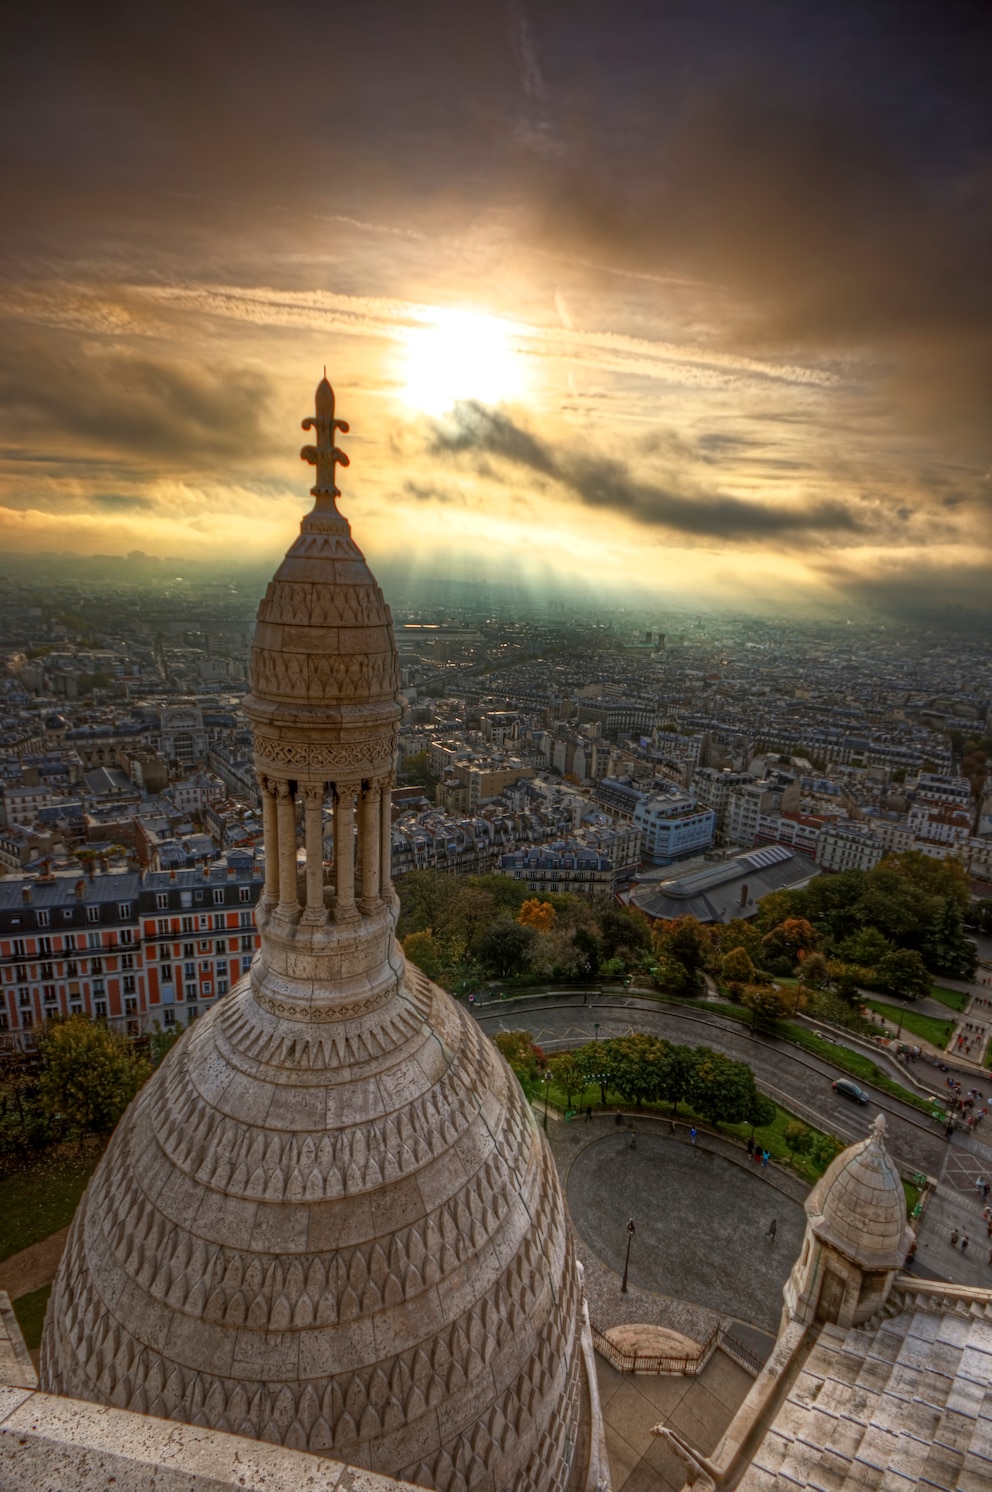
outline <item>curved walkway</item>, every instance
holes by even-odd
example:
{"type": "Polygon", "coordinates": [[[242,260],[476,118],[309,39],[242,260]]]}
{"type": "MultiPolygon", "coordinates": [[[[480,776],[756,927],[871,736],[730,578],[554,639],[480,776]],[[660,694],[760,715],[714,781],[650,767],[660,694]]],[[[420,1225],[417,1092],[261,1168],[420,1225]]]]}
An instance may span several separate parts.
{"type": "MultiPolygon", "coordinates": [[[[630,1146],[630,1133],[609,1115],[587,1120],[551,1122],[549,1132],[575,1230],[593,1322],[600,1329],[637,1322],[662,1325],[702,1342],[719,1323],[754,1327],[759,1334],[775,1334],[781,1309],[781,1289],[799,1250],[805,1221],[801,1203],[809,1188],[774,1165],[765,1170],[751,1166],[742,1147],[701,1129],[694,1147],[684,1125],[671,1137],[667,1119],[635,1118],[636,1147],[630,1146]],[[620,1292],[629,1217],[638,1225],[631,1246],[628,1293],[620,1292]],[[774,1218],[775,1237],[766,1237],[774,1218]]],[[[752,1342],[762,1356],[770,1343],[752,1342]]]]}

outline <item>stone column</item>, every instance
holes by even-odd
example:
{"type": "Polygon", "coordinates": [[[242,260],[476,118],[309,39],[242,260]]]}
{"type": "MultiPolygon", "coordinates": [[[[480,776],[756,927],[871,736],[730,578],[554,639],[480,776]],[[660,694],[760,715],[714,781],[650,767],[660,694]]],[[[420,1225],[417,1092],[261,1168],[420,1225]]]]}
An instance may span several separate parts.
{"type": "Polygon", "coordinates": [[[256,774],[262,798],[265,879],[263,896],[266,906],[271,907],[277,904],[279,897],[278,843],[277,813],[275,787],[272,782],[261,774],[256,774]]]}
{"type": "Polygon", "coordinates": [[[373,782],[365,783],[360,802],[359,836],[362,873],[361,893],[363,911],[372,911],[380,897],[379,873],[380,845],[380,786],[373,782]]]}
{"type": "Polygon", "coordinates": [[[335,784],[334,823],[334,834],[336,885],[335,921],[349,920],[356,915],[355,892],[354,804],[355,784],[335,784]]]}
{"type": "Polygon", "coordinates": [[[296,804],[287,782],[280,781],[276,783],[277,799],[278,831],[279,902],[277,910],[281,916],[288,917],[295,916],[299,910],[296,879],[296,804]]]}
{"type": "Polygon", "coordinates": [[[380,785],[380,836],[379,873],[380,897],[387,899],[391,887],[391,801],[392,775],[383,778],[380,785]]]}
{"type": "Polygon", "coordinates": [[[326,918],[323,896],[323,823],[322,812],[324,797],[323,786],[309,784],[302,787],[301,794],[304,804],[306,863],[306,909],[302,920],[310,924],[323,924],[326,918]]]}

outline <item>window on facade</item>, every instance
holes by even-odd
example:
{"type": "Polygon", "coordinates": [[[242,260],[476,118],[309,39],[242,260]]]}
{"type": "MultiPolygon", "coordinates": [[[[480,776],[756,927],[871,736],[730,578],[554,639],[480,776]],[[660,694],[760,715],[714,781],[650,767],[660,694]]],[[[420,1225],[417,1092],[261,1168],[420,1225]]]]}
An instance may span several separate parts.
{"type": "Polygon", "coordinates": [[[251,899],[251,888],[247,886],[239,888],[239,893],[240,901],[244,903],[250,903],[251,899]]]}
{"type": "Polygon", "coordinates": [[[104,981],[101,979],[97,979],[93,981],[92,988],[92,992],[94,996],[102,996],[106,993],[104,981]]]}
{"type": "Polygon", "coordinates": [[[218,979],[217,984],[217,993],[219,997],[227,994],[229,986],[227,979],[218,979]]]}
{"type": "Polygon", "coordinates": [[[50,1004],[55,1003],[57,998],[56,985],[45,985],[43,988],[43,999],[45,1003],[50,1004]]]}
{"type": "Polygon", "coordinates": [[[20,1013],[21,1026],[25,1029],[31,1029],[33,1025],[33,1012],[29,1009],[23,1009],[20,1013]]]}
{"type": "Polygon", "coordinates": [[[187,1007],[187,1018],[190,1023],[196,1019],[198,1015],[198,1007],[195,1005],[191,1005],[187,1007]]]}
{"type": "Polygon", "coordinates": [[[191,943],[183,943],[183,954],[184,958],[191,959],[194,955],[194,945],[191,943]]]}
{"type": "Polygon", "coordinates": [[[215,944],[215,955],[224,955],[226,952],[226,943],[224,939],[218,939],[215,944]]]}
{"type": "Polygon", "coordinates": [[[213,927],[215,931],[223,930],[226,925],[226,922],[224,914],[215,914],[213,921],[213,927]]]}
{"type": "Polygon", "coordinates": [[[133,935],[133,930],[130,928],[121,928],[119,935],[119,940],[121,944],[128,945],[132,944],[134,940],[133,935]]]}
{"type": "Polygon", "coordinates": [[[195,980],[196,974],[196,968],[195,963],[189,962],[184,965],[184,978],[188,980],[195,980]]]}
{"type": "Polygon", "coordinates": [[[123,903],[118,905],[118,912],[119,918],[123,921],[129,920],[131,915],[131,907],[130,903],[123,903]]]}
{"type": "Polygon", "coordinates": [[[184,916],[181,920],[181,931],[184,933],[192,933],[194,930],[194,919],[189,916],[184,916]]]}
{"type": "Polygon", "coordinates": [[[134,960],[134,955],[130,953],[126,953],[121,956],[121,969],[132,969],[135,967],[134,960]]]}
{"type": "Polygon", "coordinates": [[[82,1015],[82,1006],[80,1001],[76,1000],[71,1002],[70,1007],[70,1015],[82,1015]]]}
{"type": "Polygon", "coordinates": [[[168,893],[156,893],[156,910],[166,910],[168,906],[168,893]]]}
{"type": "Polygon", "coordinates": [[[26,956],[26,945],[24,939],[13,939],[12,951],[15,958],[22,958],[26,956]]]}
{"type": "Polygon", "coordinates": [[[78,963],[74,960],[69,960],[66,964],[66,976],[70,978],[74,978],[78,976],[78,963]]]}
{"type": "Polygon", "coordinates": [[[125,975],[123,983],[124,994],[133,994],[136,989],[136,981],[134,975],[125,975]]]}
{"type": "Polygon", "coordinates": [[[175,1012],[171,1009],[165,1009],[162,1016],[163,1026],[167,1028],[175,1025],[175,1012]]]}
{"type": "Polygon", "coordinates": [[[188,908],[192,906],[192,892],[185,890],[180,893],[180,903],[183,908],[188,908]]]}
{"type": "Polygon", "coordinates": [[[64,921],[71,921],[73,916],[73,910],[70,908],[64,908],[62,913],[64,921]]]}
{"type": "Polygon", "coordinates": [[[31,1002],[31,993],[29,988],[19,988],[18,994],[20,1007],[30,1006],[31,1002]]]}
{"type": "Polygon", "coordinates": [[[98,1020],[107,1019],[107,1004],[105,1000],[97,999],[94,1003],[94,1018],[98,1020]]]}
{"type": "Polygon", "coordinates": [[[89,949],[100,949],[102,945],[101,933],[93,932],[88,935],[88,945],[89,949]]]}
{"type": "Polygon", "coordinates": [[[50,915],[47,910],[38,910],[37,914],[37,925],[40,927],[49,927],[50,915]]]}
{"type": "Polygon", "coordinates": [[[90,966],[90,972],[93,974],[101,974],[103,971],[103,961],[99,958],[92,958],[90,966]]]}
{"type": "Polygon", "coordinates": [[[172,968],[171,964],[162,964],[160,970],[160,979],[162,983],[171,983],[173,978],[172,968]]]}
{"type": "Polygon", "coordinates": [[[242,971],[250,971],[252,960],[251,956],[242,956],[242,971]]]}
{"type": "Polygon", "coordinates": [[[99,922],[100,920],[100,910],[99,906],[89,906],[87,909],[87,920],[92,923],[99,922]]]}
{"type": "Polygon", "coordinates": [[[212,981],[209,980],[201,982],[201,993],[206,997],[210,997],[212,993],[212,981]]]}
{"type": "Polygon", "coordinates": [[[212,897],[214,905],[222,905],[224,902],[224,892],[223,888],[215,888],[212,893],[212,897]]]}
{"type": "Polygon", "coordinates": [[[5,1008],[0,1010],[0,1031],[6,1032],[9,1028],[8,1016],[5,1008]]]}
{"type": "Polygon", "coordinates": [[[253,949],[253,938],[249,935],[241,937],[241,949],[243,953],[253,949]]]}
{"type": "Polygon", "coordinates": [[[243,928],[251,927],[252,923],[252,914],[249,912],[241,912],[239,919],[239,925],[243,928]]]}
{"type": "Polygon", "coordinates": [[[125,1015],[132,1016],[137,1014],[137,998],[125,998],[125,1015]]]}

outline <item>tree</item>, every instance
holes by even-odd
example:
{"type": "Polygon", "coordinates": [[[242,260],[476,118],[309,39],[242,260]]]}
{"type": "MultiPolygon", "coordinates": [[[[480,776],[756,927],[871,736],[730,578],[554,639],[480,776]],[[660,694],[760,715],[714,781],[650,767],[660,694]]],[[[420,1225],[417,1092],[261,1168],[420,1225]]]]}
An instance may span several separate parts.
{"type": "Polygon", "coordinates": [[[892,942],[873,926],[862,926],[839,944],[838,951],[846,961],[871,968],[892,949],[892,942]]]}
{"type": "Polygon", "coordinates": [[[815,949],[818,940],[815,928],[806,918],[792,917],[784,920],[763,937],[763,944],[770,957],[778,959],[787,959],[793,964],[800,961],[815,949]]]}
{"type": "Polygon", "coordinates": [[[408,934],[402,943],[403,951],[407,958],[431,980],[438,980],[441,970],[441,949],[432,931],[428,929],[408,934]]]}
{"type": "Polygon", "coordinates": [[[509,978],[524,972],[529,964],[529,958],[536,936],[532,928],[522,926],[507,916],[503,916],[493,923],[479,941],[476,953],[482,963],[500,978],[509,978]]]}
{"type": "Polygon", "coordinates": [[[598,913],[599,932],[604,960],[621,958],[625,964],[638,963],[640,955],[651,949],[651,932],[646,918],[635,909],[623,908],[607,903],[598,913]]]}
{"type": "Polygon", "coordinates": [[[634,1033],[628,1036],[601,1043],[611,1083],[625,1100],[635,1102],[639,1107],[644,1100],[650,1101],[662,1097],[664,1089],[664,1066],[669,1045],[661,1039],[644,1033],[634,1033]]]}
{"type": "Polygon", "coordinates": [[[734,982],[744,984],[752,984],[757,974],[751,958],[743,947],[737,947],[724,954],[721,961],[720,970],[722,979],[727,983],[734,982]]]}
{"type": "Polygon", "coordinates": [[[826,957],[820,952],[813,952],[803,959],[799,968],[799,980],[804,984],[814,988],[823,988],[829,980],[829,966],[826,957]]]}
{"type": "Polygon", "coordinates": [[[573,1095],[577,1095],[581,1099],[588,1084],[589,1078],[584,1064],[577,1054],[572,1052],[566,1052],[551,1057],[548,1062],[548,1069],[556,1085],[565,1092],[567,1107],[571,1108],[573,1095]]]}
{"type": "Polygon", "coordinates": [[[762,1128],[774,1123],[776,1116],[776,1106],[770,1099],[755,1089],[754,1096],[743,1121],[750,1124],[752,1137],[756,1128],[762,1128]]]}
{"type": "Polygon", "coordinates": [[[578,927],[571,941],[576,954],[579,977],[592,981],[598,977],[602,955],[600,939],[586,927],[578,927]]]}
{"type": "Polygon", "coordinates": [[[708,1049],[704,1047],[690,1047],[686,1045],[670,1045],[665,1058],[663,1073],[663,1085],[660,1097],[672,1103],[673,1113],[680,1102],[687,1100],[691,1091],[697,1064],[706,1054],[708,1049]]]}
{"type": "Polygon", "coordinates": [[[707,930],[693,917],[687,915],[664,925],[655,938],[655,949],[658,954],[672,958],[684,967],[693,984],[698,984],[700,972],[706,963],[712,949],[712,940],[707,930]]]}
{"type": "Polygon", "coordinates": [[[714,1051],[708,1051],[696,1064],[688,1099],[693,1109],[711,1122],[737,1123],[746,1121],[754,1103],[756,1092],[753,1073],[747,1064],[732,1059],[714,1051]]]}
{"type": "Polygon", "coordinates": [[[714,931],[714,938],[719,951],[723,955],[738,949],[743,949],[756,969],[762,967],[764,952],[762,936],[759,930],[753,923],[740,919],[734,919],[726,924],[718,927],[714,931]]]}
{"type": "Polygon", "coordinates": [[[943,897],[939,901],[934,917],[926,933],[923,952],[928,962],[933,969],[956,978],[969,979],[974,972],[977,960],[974,944],[965,936],[964,915],[958,901],[951,897],[943,897]]]}
{"type": "Polygon", "coordinates": [[[928,997],[933,981],[920,955],[915,950],[895,949],[878,962],[874,972],[874,983],[883,991],[910,1000],[928,997]]]}
{"type": "Polygon", "coordinates": [[[872,874],[891,873],[901,877],[928,896],[952,897],[964,911],[968,907],[970,897],[967,871],[961,862],[952,858],[936,859],[916,849],[894,853],[884,858],[872,874]]]}
{"type": "Polygon", "coordinates": [[[532,927],[539,932],[550,932],[556,924],[557,915],[553,906],[549,903],[536,898],[532,898],[525,901],[520,909],[517,920],[521,925],[532,927]]]}
{"type": "Polygon", "coordinates": [[[102,1135],[110,1132],[149,1074],[150,1064],[135,1057],[128,1042],[115,1031],[80,1016],[57,1022],[47,1029],[38,1040],[42,1063],[39,1085],[42,1100],[50,1114],[58,1117],[71,1129],[80,1134],[92,1131],[102,1135]]]}
{"type": "Polygon", "coordinates": [[[149,1036],[149,1046],[151,1062],[153,1069],[158,1067],[186,1029],[182,1022],[177,1022],[172,1026],[164,1028],[156,1020],[149,1036]]]}
{"type": "Polygon", "coordinates": [[[767,1028],[784,1019],[793,1012],[793,999],[780,989],[774,986],[751,986],[744,991],[742,1002],[751,1012],[753,1026],[767,1028]]]}

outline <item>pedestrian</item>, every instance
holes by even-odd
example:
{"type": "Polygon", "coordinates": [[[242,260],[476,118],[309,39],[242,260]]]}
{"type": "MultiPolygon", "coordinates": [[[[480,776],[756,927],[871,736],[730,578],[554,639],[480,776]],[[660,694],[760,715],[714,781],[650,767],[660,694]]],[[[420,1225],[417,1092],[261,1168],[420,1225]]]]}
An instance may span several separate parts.
{"type": "Polygon", "coordinates": [[[693,1146],[696,1144],[697,1132],[696,1127],[690,1127],[690,1142],[693,1146]]]}
{"type": "Polygon", "coordinates": [[[904,1267],[908,1269],[912,1265],[917,1249],[917,1241],[915,1236],[911,1243],[904,1262],[904,1267]]]}
{"type": "Polygon", "coordinates": [[[951,1231],[950,1240],[952,1247],[956,1247],[958,1242],[959,1236],[958,1231],[956,1228],[951,1231]]]}
{"type": "Polygon", "coordinates": [[[753,1159],[754,1147],[754,1142],[753,1138],[749,1138],[747,1142],[747,1151],[749,1160],[753,1159]]]}
{"type": "Polygon", "coordinates": [[[777,1219],[773,1218],[770,1224],[766,1235],[769,1240],[774,1241],[777,1234],[777,1219]]]}
{"type": "Polygon", "coordinates": [[[969,1239],[967,1234],[965,1234],[962,1239],[960,1245],[962,1253],[966,1252],[969,1243],[969,1239]]]}
{"type": "Polygon", "coordinates": [[[762,1149],[761,1162],[762,1168],[767,1168],[770,1158],[770,1152],[766,1149],[762,1149]]]}
{"type": "Polygon", "coordinates": [[[620,1111],[617,1108],[615,1115],[615,1124],[620,1127],[623,1123],[623,1119],[620,1111]]]}
{"type": "Polygon", "coordinates": [[[671,1135],[677,1135],[677,1127],[673,1119],[669,1119],[669,1129],[671,1135]]]}
{"type": "Polygon", "coordinates": [[[591,1121],[592,1114],[592,1110],[591,1106],[587,1105],[586,1107],[585,1116],[587,1122],[591,1121]]]}

